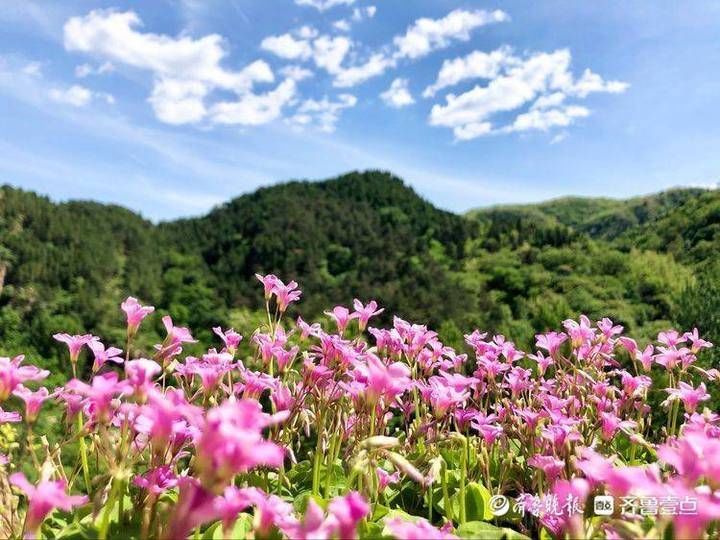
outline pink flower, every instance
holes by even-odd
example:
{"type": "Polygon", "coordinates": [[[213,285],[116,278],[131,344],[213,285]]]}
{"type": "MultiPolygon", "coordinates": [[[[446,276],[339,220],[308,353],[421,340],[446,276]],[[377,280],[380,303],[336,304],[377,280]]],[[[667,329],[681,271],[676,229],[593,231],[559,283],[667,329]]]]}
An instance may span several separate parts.
{"type": "Polygon", "coordinates": [[[299,351],[299,346],[293,346],[290,350],[286,350],[280,347],[276,347],[272,349],[273,354],[276,359],[279,372],[283,373],[291,367],[299,351]]]}
{"type": "Polygon", "coordinates": [[[398,362],[386,365],[375,356],[370,355],[367,360],[366,383],[366,398],[369,404],[373,405],[377,404],[380,399],[384,399],[387,404],[391,403],[395,398],[403,393],[408,389],[410,381],[410,368],[405,364],[398,362]]]}
{"type": "Polygon", "coordinates": [[[543,471],[549,485],[552,485],[560,476],[564,470],[565,462],[552,456],[538,454],[534,454],[528,461],[528,465],[539,469],[543,471]]]}
{"type": "Polygon", "coordinates": [[[679,399],[683,402],[686,411],[690,413],[694,412],[700,402],[708,400],[711,396],[708,394],[704,383],[702,383],[696,388],[685,382],[679,382],[679,388],[668,388],[664,390],[670,395],[663,403],[665,405],[669,404],[672,400],[679,399]]]}
{"type": "Polygon", "coordinates": [[[118,375],[114,372],[110,372],[102,375],[96,375],[89,385],[77,379],[70,380],[65,386],[66,390],[70,390],[86,397],[88,408],[88,413],[95,422],[106,423],[110,421],[112,414],[112,401],[115,396],[125,391],[126,385],[118,380],[118,375]]]}
{"type": "Polygon", "coordinates": [[[260,405],[256,400],[245,399],[237,401],[231,399],[207,412],[201,435],[196,444],[198,465],[201,477],[207,487],[212,488],[219,484],[226,485],[236,474],[246,472],[258,466],[266,466],[276,468],[282,465],[286,453],[283,448],[263,438],[262,430],[287,418],[287,412],[273,416],[263,413],[260,405]]]}
{"type": "Polygon", "coordinates": [[[141,359],[131,360],[125,363],[125,369],[126,379],[140,397],[144,397],[153,385],[152,381],[155,376],[162,372],[162,368],[157,362],[148,359],[140,358],[141,359]]]}
{"type": "Polygon", "coordinates": [[[0,407],[0,424],[7,423],[15,423],[20,422],[22,418],[19,413],[11,411],[4,411],[0,407]]]}
{"type": "Polygon", "coordinates": [[[631,398],[640,397],[644,395],[645,391],[649,389],[652,385],[652,380],[649,376],[643,375],[633,376],[629,373],[625,371],[621,371],[621,382],[625,396],[631,398]]]}
{"type": "Polygon", "coordinates": [[[538,366],[538,373],[540,377],[544,376],[547,370],[547,368],[555,363],[552,356],[545,357],[541,351],[536,355],[528,355],[529,359],[535,360],[538,366]]]}
{"type": "Polygon", "coordinates": [[[636,340],[628,337],[622,337],[618,338],[618,341],[623,348],[628,352],[631,357],[635,357],[635,355],[638,350],[638,346],[636,340]]]}
{"type": "Polygon", "coordinates": [[[601,331],[606,338],[611,338],[616,335],[622,333],[624,327],[620,325],[616,325],[607,317],[597,322],[597,326],[601,331]]]}
{"type": "Polygon", "coordinates": [[[294,405],[296,400],[288,387],[279,383],[271,392],[270,398],[274,405],[276,411],[283,411],[290,410],[294,405]]]}
{"type": "Polygon", "coordinates": [[[570,480],[559,480],[552,486],[552,493],[560,505],[561,515],[557,525],[561,531],[567,532],[570,538],[579,538],[584,536],[583,517],[584,504],[589,494],[590,490],[589,484],[585,479],[579,478],[574,478],[570,480]]]}
{"type": "Polygon", "coordinates": [[[390,485],[393,485],[399,482],[400,478],[399,470],[391,474],[379,467],[376,467],[376,472],[378,480],[378,492],[381,493],[390,485]]]}
{"type": "Polygon", "coordinates": [[[685,335],[681,335],[675,330],[667,330],[669,331],[659,333],[657,340],[668,347],[672,348],[676,347],[679,343],[684,343],[687,339],[685,335]]]}
{"type": "Polygon", "coordinates": [[[213,332],[220,337],[224,344],[227,350],[230,354],[234,355],[243,337],[231,328],[223,332],[221,327],[213,327],[213,332]]]}
{"type": "Polygon", "coordinates": [[[182,350],[182,343],[195,343],[196,341],[192,336],[190,332],[187,328],[174,326],[171,316],[165,316],[161,319],[167,332],[167,335],[162,345],[155,345],[158,352],[158,357],[163,360],[163,365],[167,365],[173,357],[177,356],[182,350]]]}
{"type": "Polygon", "coordinates": [[[361,520],[367,516],[370,512],[370,506],[364,497],[357,492],[352,491],[343,496],[334,498],[329,504],[328,508],[329,512],[328,521],[334,532],[333,536],[344,539],[353,539],[357,538],[357,527],[361,520]]]}
{"type": "Polygon", "coordinates": [[[297,290],[298,284],[294,281],[290,281],[286,286],[282,281],[278,281],[274,288],[274,293],[276,297],[278,308],[281,313],[285,312],[289,305],[299,300],[302,294],[301,290],[297,290]]]}
{"type": "Polygon", "coordinates": [[[172,319],[169,315],[163,317],[162,320],[164,326],[167,332],[167,338],[171,344],[192,343],[198,342],[192,336],[190,332],[187,328],[175,326],[173,323],[172,319]]]}
{"type": "Polygon", "coordinates": [[[720,489],[720,439],[711,437],[703,430],[695,428],[683,431],[682,435],[677,439],[660,446],[656,452],[659,460],[672,466],[680,476],[680,479],[690,486],[694,486],[700,478],[706,478],[714,489],[720,489]]]}
{"type": "Polygon", "coordinates": [[[57,392],[50,394],[47,389],[48,388],[42,387],[36,391],[32,391],[20,384],[14,391],[13,394],[23,400],[26,406],[25,419],[27,423],[33,423],[37,418],[41,407],[44,401],[57,395],[57,392]]]}
{"type": "Polygon", "coordinates": [[[93,372],[97,372],[106,362],[111,361],[117,363],[122,363],[123,359],[119,356],[123,353],[121,349],[113,347],[106,348],[99,340],[92,340],[88,343],[88,347],[92,350],[94,355],[93,372]]]}
{"type": "Polygon", "coordinates": [[[663,366],[667,369],[673,369],[680,364],[684,367],[691,364],[695,361],[695,356],[686,348],[677,349],[674,347],[658,347],[659,352],[655,357],[655,362],[663,366]]]}
{"type": "Polygon", "coordinates": [[[580,315],[580,322],[569,319],[564,321],[563,324],[572,341],[572,345],[576,348],[591,342],[595,337],[595,332],[589,319],[584,315],[580,315]]]}
{"type": "Polygon", "coordinates": [[[303,340],[307,339],[308,336],[319,337],[321,331],[321,327],[319,323],[308,324],[301,317],[297,317],[296,326],[300,329],[301,333],[300,339],[303,340]]]}
{"type": "Polygon", "coordinates": [[[353,304],[355,311],[354,316],[358,318],[359,326],[361,333],[367,326],[369,319],[380,314],[384,311],[385,308],[377,309],[378,305],[373,299],[367,305],[363,305],[358,299],[354,299],[353,304]]]}
{"type": "Polygon", "coordinates": [[[470,396],[468,390],[458,390],[456,386],[449,384],[447,379],[440,377],[432,377],[427,384],[420,387],[423,398],[431,403],[435,417],[439,419],[445,416],[449,410],[454,409],[462,405],[470,396]]]}
{"type": "Polygon", "coordinates": [[[10,483],[24,492],[28,500],[28,507],[25,524],[25,534],[27,538],[34,538],[39,532],[40,526],[49,513],[58,508],[68,512],[75,506],[85,504],[89,499],[85,496],[71,496],[66,493],[67,483],[63,480],[52,481],[46,480],[40,481],[37,486],[31,484],[23,473],[16,473],[9,476],[10,483]]]}
{"type": "Polygon", "coordinates": [[[600,414],[602,438],[607,441],[612,440],[615,436],[618,430],[628,430],[637,427],[637,423],[631,420],[621,420],[616,414],[609,412],[601,412],[600,414]]]}
{"type": "Polygon", "coordinates": [[[259,399],[264,392],[275,387],[277,380],[269,375],[264,373],[254,372],[248,369],[244,369],[240,371],[242,382],[235,385],[234,390],[238,392],[242,391],[242,398],[259,399]]]}
{"type": "Polygon", "coordinates": [[[69,350],[71,363],[76,364],[78,359],[81,348],[96,338],[90,334],[80,335],[70,335],[66,333],[58,333],[53,336],[55,340],[66,344],[69,350]]]}
{"type": "Polygon", "coordinates": [[[135,297],[129,296],[121,305],[121,309],[125,312],[127,321],[127,333],[131,338],[137,331],[141,322],[145,318],[156,309],[152,306],[142,306],[135,297]]]}
{"type": "Polygon", "coordinates": [[[655,359],[653,355],[654,351],[654,348],[652,344],[648,344],[642,352],[638,350],[635,353],[635,359],[639,361],[643,367],[644,371],[649,372],[651,369],[652,364],[655,359]]]}
{"type": "Polygon", "coordinates": [[[138,432],[148,435],[152,443],[158,448],[164,450],[167,445],[185,426],[185,420],[190,419],[195,424],[202,423],[201,413],[200,409],[188,404],[182,391],[171,389],[164,393],[154,389],[147,394],[148,403],[141,408],[140,413],[135,421],[135,428],[138,432]]]}
{"type": "Polygon", "coordinates": [[[229,533],[233,524],[237,518],[240,512],[251,506],[259,498],[265,495],[257,488],[240,488],[232,485],[225,488],[222,497],[216,497],[214,501],[214,506],[223,524],[223,532],[229,533]]]}
{"type": "Polygon", "coordinates": [[[169,520],[168,529],[162,537],[176,539],[187,538],[192,529],[220,517],[215,496],[212,492],[202,486],[196,478],[184,476],[178,479],[179,491],[178,498],[169,520]]]}
{"type": "Polygon", "coordinates": [[[458,537],[450,533],[437,528],[432,525],[426,520],[422,518],[412,521],[406,521],[399,518],[385,519],[385,525],[389,531],[393,538],[400,540],[446,540],[457,539],[458,537]]]}
{"type": "Polygon", "coordinates": [[[309,498],[306,510],[302,520],[282,525],[282,532],[289,538],[296,540],[325,540],[331,537],[332,531],[332,524],[327,521],[321,507],[311,498],[309,498]]]}
{"type": "Polygon", "coordinates": [[[332,311],[325,311],[324,313],[334,320],[336,324],[339,333],[341,336],[344,332],[350,320],[351,320],[357,316],[355,313],[351,315],[348,309],[342,306],[335,306],[332,311]]]}
{"type": "Polygon", "coordinates": [[[6,357],[0,357],[0,402],[6,400],[11,394],[14,389],[21,383],[28,381],[37,381],[45,378],[51,373],[46,370],[41,370],[32,365],[24,366],[19,365],[25,360],[22,354],[11,359],[6,357]]]}
{"type": "Polygon", "coordinates": [[[133,484],[149,492],[156,496],[161,494],[178,485],[178,478],[167,464],[149,471],[143,475],[138,475],[133,478],[133,484]]]}
{"type": "Polygon", "coordinates": [[[265,300],[269,300],[274,293],[277,285],[283,283],[275,275],[271,274],[264,276],[255,273],[255,277],[263,284],[265,300]]]}
{"type": "Polygon", "coordinates": [[[714,346],[711,342],[703,340],[699,335],[698,329],[694,328],[692,332],[686,332],[683,337],[691,342],[692,346],[691,347],[692,352],[696,354],[703,348],[710,348],[714,346]]]}

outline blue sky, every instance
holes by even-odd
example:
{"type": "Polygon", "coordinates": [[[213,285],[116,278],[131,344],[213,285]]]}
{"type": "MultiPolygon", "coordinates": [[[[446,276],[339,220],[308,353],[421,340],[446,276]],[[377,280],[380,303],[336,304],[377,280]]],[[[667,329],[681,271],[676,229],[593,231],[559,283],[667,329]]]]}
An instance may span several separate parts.
{"type": "Polygon", "coordinates": [[[81,198],[120,203],[154,220],[199,214],[229,198],[275,182],[298,178],[321,179],[354,169],[381,168],[395,172],[436,205],[456,211],[492,204],[536,201],[567,194],[625,196],[653,192],[679,185],[715,186],[720,176],[720,39],[720,4],[715,2],[435,1],[347,0],[158,0],[151,2],[9,1],[0,10],[0,181],[47,194],[56,199],[81,198]]]}

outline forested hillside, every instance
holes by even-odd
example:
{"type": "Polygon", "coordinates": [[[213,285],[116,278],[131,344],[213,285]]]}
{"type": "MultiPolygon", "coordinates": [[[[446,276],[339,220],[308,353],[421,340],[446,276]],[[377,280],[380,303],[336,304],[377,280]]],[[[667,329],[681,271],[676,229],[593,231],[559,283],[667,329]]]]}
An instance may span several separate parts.
{"type": "MultiPolygon", "coordinates": [[[[62,348],[49,338],[54,332],[86,330],[117,342],[118,302],[130,294],[173,314],[179,324],[191,325],[201,339],[213,324],[251,320],[262,300],[253,273],[271,273],[301,282],[303,292],[302,315],[319,317],[328,305],[349,304],[353,298],[375,299],[390,312],[437,328],[448,342],[461,347],[463,333],[475,327],[506,333],[527,347],[535,333],[553,327],[559,320],[585,313],[592,317],[609,316],[635,334],[645,336],[673,323],[704,325],[705,335],[720,342],[717,293],[704,293],[717,284],[720,237],[720,193],[688,188],[630,200],[567,198],[540,204],[482,209],[462,216],[438,210],[391,174],[369,170],[322,182],[296,181],[267,188],[233,199],[203,217],[154,225],[126,209],[89,202],[54,203],[42,196],[9,187],[0,188],[0,352],[25,352],[42,356],[47,364],[55,364],[62,348]]],[[[156,330],[161,334],[159,317],[153,317],[156,330]]]]}

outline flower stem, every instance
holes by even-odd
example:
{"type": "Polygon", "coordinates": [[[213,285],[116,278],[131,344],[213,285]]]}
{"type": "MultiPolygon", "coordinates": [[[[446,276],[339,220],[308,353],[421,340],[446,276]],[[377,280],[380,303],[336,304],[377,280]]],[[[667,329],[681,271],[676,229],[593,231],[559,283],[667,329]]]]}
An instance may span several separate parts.
{"type": "Polygon", "coordinates": [[[321,410],[318,420],[317,439],[315,452],[313,465],[312,486],[312,493],[319,496],[320,476],[320,470],[322,459],[322,448],[323,426],[323,415],[321,410]]]}
{"type": "Polygon", "coordinates": [[[463,437],[461,464],[460,479],[459,494],[460,499],[459,504],[459,523],[462,524],[466,522],[466,493],[467,471],[468,441],[467,437],[463,437]]]}
{"type": "Polygon", "coordinates": [[[82,412],[78,413],[78,418],[79,446],[84,480],[87,494],[91,494],[91,482],[90,478],[86,444],[84,435],[82,435],[83,423],[82,412]]]}

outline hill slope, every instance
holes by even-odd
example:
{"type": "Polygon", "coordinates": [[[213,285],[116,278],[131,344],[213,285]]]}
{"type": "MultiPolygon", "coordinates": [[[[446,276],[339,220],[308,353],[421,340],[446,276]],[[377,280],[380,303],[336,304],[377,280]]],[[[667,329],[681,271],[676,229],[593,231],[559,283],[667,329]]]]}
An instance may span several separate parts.
{"type": "Polygon", "coordinates": [[[564,197],[536,204],[518,205],[505,205],[468,211],[467,216],[476,219],[481,219],[501,213],[514,216],[518,219],[541,219],[547,223],[562,224],[578,232],[586,233],[595,238],[613,239],[633,228],[656,221],[675,210],[705,194],[707,190],[696,188],[678,188],[656,194],[623,200],[606,198],[564,197]]]}
{"type": "Polygon", "coordinates": [[[222,296],[229,305],[248,303],[259,306],[260,292],[252,276],[256,273],[274,273],[284,278],[301,281],[305,292],[305,309],[317,314],[330,303],[351,301],[353,296],[365,297],[379,296],[405,316],[438,322],[452,316],[458,299],[447,271],[462,259],[465,242],[471,234],[473,224],[456,215],[436,209],[395,176],[378,171],[350,174],[324,182],[292,182],[259,190],[226,203],[203,218],[164,224],[161,228],[175,244],[191,238],[187,250],[198,250],[215,278],[222,296]]]}
{"type": "MultiPolygon", "coordinates": [[[[119,342],[119,301],[130,293],[172,315],[178,324],[189,325],[200,338],[208,338],[211,325],[228,322],[236,308],[255,310],[262,306],[261,291],[252,274],[272,273],[301,283],[303,316],[320,317],[322,310],[337,304],[348,305],[354,297],[377,300],[391,313],[438,328],[449,343],[462,346],[462,332],[475,326],[509,334],[523,345],[532,344],[534,334],[584,312],[593,317],[610,316],[642,336],[677,319],[676,301],[697,271],[717,258],[720,199],[718,192],[682,190],[625,201],[568,198],[535,205],[490,208],[471,213],[471,219],[437,209],[388,172],[368,171],[321,182],[293,181],[236,198],[202,217],[154,225],[124,208],[88,202],[51,203],[47,198],[8,187],[0,188],[0,322],[0,353],[36,352],[54,363],[63,350],[49,337],[56,331],[88,331],[119,342]]],[[[158,337],[164,333],[158,317],[151,318],[158,337]]]]}

